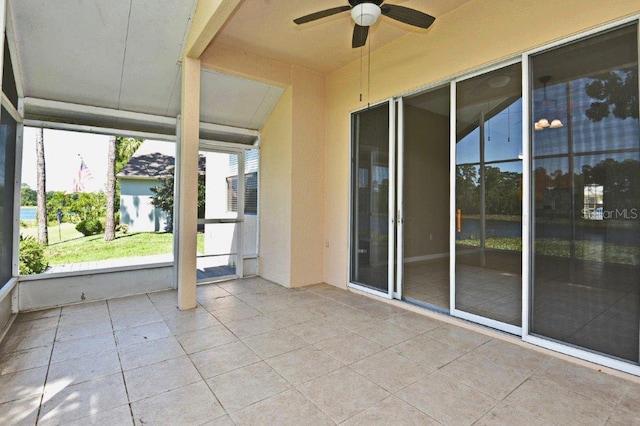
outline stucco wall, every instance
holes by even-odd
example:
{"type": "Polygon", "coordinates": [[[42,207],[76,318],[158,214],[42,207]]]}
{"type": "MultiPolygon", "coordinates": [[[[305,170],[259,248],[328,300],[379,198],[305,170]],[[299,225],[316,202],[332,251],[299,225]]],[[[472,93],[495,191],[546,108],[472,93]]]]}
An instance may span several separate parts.
{"type": "Polygon", "coordinates": [[[260,203],[259,207],[260,217],[260,255],[259,274],[265,278],[286,286],[290,286],[291,250],[291,199],[292,171],[291,167],[292,155],[292,117],[293,89],[289,88],[285,91],[262,130],[261,139],[260,168],[260,203]]]}
{"type": "Polygon", "coordinates": [[[351,111],[365,107],[367,101],[373,102],[439,82],[468,71],[512,57],[534,48],[640,12],[640,4],[637,0],[603,1],[591,0],[535,1],[513,0],[475,0],[437,19],[431,29],[425,32],[410,33],[398,40],[373,52],[371,59],[371,96],[359,102],[360,74],[359,61],[327,75],[326,159],[324,176],[325,200],[325,238],[331,242],[330,247],[325,248],[324,281],[343,288],[347,282],[348,261],[349,175],[349,115],[351,111]]]}

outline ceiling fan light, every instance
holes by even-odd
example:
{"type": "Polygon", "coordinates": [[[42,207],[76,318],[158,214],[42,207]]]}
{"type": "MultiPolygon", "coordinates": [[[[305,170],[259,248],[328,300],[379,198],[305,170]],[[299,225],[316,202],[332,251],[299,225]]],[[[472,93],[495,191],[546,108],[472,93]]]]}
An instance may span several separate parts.
{"type": "Polygon", "coordinates": [[[554,128],[559,128],[563,127],[563,123],[559,119],[555,119],[550,123],[549,128],[556,129],[554,128]]]}
{"type": "Polygon", "coordinates": [[[543,130],[543,127],[540,126],[539,122],[536,122],[534,125],[534,130],[537,131],[543,130]]]}
{"type": "Polygon", "coordinates": [[[548,120],[549,119],[543,118],[539,120],[537,124],[542,128],[546,128],[550,127],[550,124],[548,120]]]}
{"type": "Polygon", "coordinates": [[[501,88],[506,86],[510,81],[510,77],[508,76],[503,75],[501,76],[496,76],[489,79],[488,83],[491,88],[501,88]]]}
{"type": "Polygon", "coordinates": [[[360,3],[352,8],[351,13],[352,18],[359,26],[363,26],[367,27],[373,25],[377,20],[381,14],[381,10],[379,6],[373,3],[360,3]]]}

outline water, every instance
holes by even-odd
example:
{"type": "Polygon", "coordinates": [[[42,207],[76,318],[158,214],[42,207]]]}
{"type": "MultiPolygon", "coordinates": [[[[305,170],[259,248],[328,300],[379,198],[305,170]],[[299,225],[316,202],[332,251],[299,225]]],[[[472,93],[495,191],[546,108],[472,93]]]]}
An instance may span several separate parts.
{"type": "Polygon", "coordinates": [[[37,214],[37,207],[33,206],[21,206],[20,209],[20,220],[23,221],[32,221],[36,220],[37,214]]]}

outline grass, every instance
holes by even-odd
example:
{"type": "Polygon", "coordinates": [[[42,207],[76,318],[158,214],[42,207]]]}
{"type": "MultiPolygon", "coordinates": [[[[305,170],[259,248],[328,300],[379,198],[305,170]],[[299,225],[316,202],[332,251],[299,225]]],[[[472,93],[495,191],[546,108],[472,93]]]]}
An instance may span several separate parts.
{"type": "MultiPolygon", "coordinates": [[[[633,265],[638,265],[640,262],[640,247],[630,246],[622,246],[611,243],[604,243],[588,241],[576,241],[575,248],[575,254],[577,259],[600,262],[633,265]]],[[[535,244],[536,253],[542,255],[561,257],[570,257],[570,245],[568,240],[549,238],[547,239],[536,239],[535,244]]],[[[522,251],[522,239],[518,237],[516,238],[487,238],[486,243],[486,247],[492,249],[515,251],[522,251]]],[[[456,244],[470,246],[478,247],[480,243],[479,239],[467,239],[465,240],[456,240],[456,244]]]]}
{"type": "MultiPolygon", "coordinates": [[[[100,234],[86,237],[76,231],[74,224],[62,223],[59,229],[57,224],[48,228],[49,236],[49,244],[45,249],[45,257],[50,265],[55,265],[97,261],[103,260],[164,254],[173,253],[173,234],[164,232],[117,233],[114,241],[104,242],[104,234],[100,234]]],[[[38,227],[27,227],[20,230],[22,236],[32,236],[37,239],[38,227]]],[[[199,233],[197,239],[197,252],[204,252],[204,235],[199,233]]]]}

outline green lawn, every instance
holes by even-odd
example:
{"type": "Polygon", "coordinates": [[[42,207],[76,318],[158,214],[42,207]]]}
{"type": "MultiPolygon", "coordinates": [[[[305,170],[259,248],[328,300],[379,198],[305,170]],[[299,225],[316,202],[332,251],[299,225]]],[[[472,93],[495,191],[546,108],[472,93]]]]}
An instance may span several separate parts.
{"type": "MultiPolygon", "coordinates": [[[[587,260],[600,262],[637,265],[640,260],[640,247],[628,246],[621,246],[616,244],[585,241],[576,241],[575,248],[575,254],[577,259],[587,260]]],[[[536,253],[549,256],[566,257],[570,257],[570,248],[569,241],[560,239],[550,238],[545,239],[537,239],[535,242],[536,253]]],[[[486,243],[486,247],[492,249],[518,251],[522,251],[522,242],[521,238],[487,238],[486,243]]],[[[479,239],[468,239],[464,240],[456,240],[456,244],[477,247],[480,243],[479,239]]]]}
{"type": "MultiPolygon", "coordinates": [[[[75,224],[62,223],[60,229],[60,237],[57,225],[49,227],[49,246],[45,248],[45,256],[50,265],[54,265],[96,261],[111,259],[153,255],[172,253],[173,249],[173,234],[162,232],[124,233],[117,233],[114,241],[104,242],[104,234],[85,237],[75,230],[75,224]]],[[[37,238],[37,227],[21,228],[22,236],[32,236],[37,238]]],[[[198,252],[204,252],[204,234],[198,234],[197,248],[198,252]]]]}

